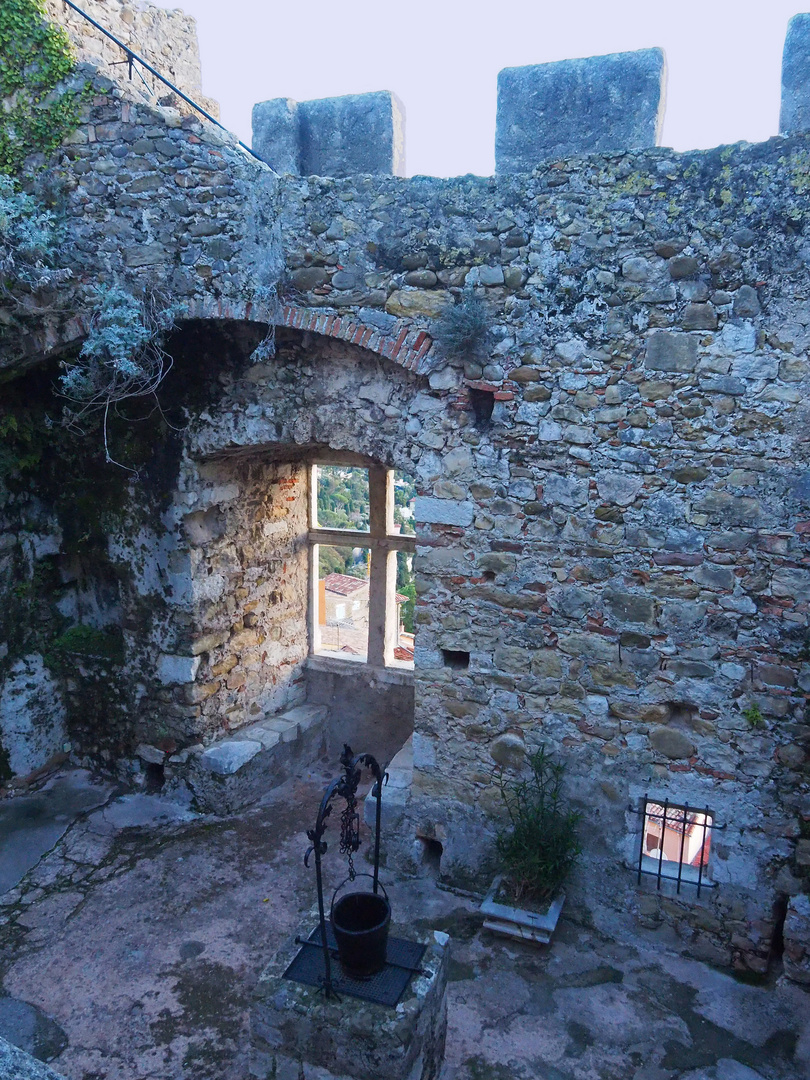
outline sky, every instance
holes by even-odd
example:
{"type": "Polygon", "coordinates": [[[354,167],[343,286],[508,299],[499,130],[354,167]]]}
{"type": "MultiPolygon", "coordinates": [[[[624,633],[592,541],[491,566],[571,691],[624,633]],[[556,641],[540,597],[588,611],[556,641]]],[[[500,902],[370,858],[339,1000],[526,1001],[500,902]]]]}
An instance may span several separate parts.
{"type": "Polygon", "coordinates": [[[395,92],[406,107],[406,173],[445,176],[493,172],[497,73],[501,68],[659,46],[665,50],[668,64],[667,108],[662,143],[681,151],[726,143],[764,140],[778,132],[781,57],[787,23],[802,0],[487,0],[284,0],[183,0],[182,5],[158,0],[159,6],[182,9],[196,18],[201,44],[204,93],[220,102],[222,123],[249,144],[253,103],[275,97],[306,99],[380,90],[395,92]]]}

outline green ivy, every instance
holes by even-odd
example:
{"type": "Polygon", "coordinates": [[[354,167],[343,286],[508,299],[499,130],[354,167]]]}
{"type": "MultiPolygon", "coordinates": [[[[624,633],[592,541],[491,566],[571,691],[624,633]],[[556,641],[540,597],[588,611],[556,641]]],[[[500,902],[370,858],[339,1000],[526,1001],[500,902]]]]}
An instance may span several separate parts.
{"type": "Polygon", "coordinates": [[[85,89],[75,90],[60,88],[60,84],[74,71],[75,63],[69,38],[64,30],[47,20],[43,0],[3,0],[0,4],[0,164],[0,173],[15,175],[21,172],[26,158],[33,153],[49,154],[59,146],[67,135],[77,127],[85,89]]]}

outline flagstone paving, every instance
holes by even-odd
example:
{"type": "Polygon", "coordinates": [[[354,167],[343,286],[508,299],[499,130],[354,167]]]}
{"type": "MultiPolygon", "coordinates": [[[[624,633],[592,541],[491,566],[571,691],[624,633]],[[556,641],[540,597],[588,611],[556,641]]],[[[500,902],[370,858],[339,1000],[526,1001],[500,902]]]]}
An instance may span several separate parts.
{"type": "MultiPolygon", "coordinates": [[[[287,782],[253,810],[222,820],[203,816],[165,796],[123,795],[77,817],[17,885],[0,898],[0,1034],[47,1060],[68,1080],[245,1080],[248,1076],[248,1007],[259,973],[282,942],[300,928],[315,900],[314,875],[302,866],[307,837],[325,778],[314,771],[287,782]]],[[[774,973],[765,985],[751,985],[650,942],[611,940],[606,934],[562,919],[551,948],[500,940],[484,929],[474,901],[437,888],[432,880],[388,882],[396,922],[446,930],[453,938],[446,1060],[441,1080],[806,1080],[810,1073],[810,994],[774,973]]],[[[343,876],[332,827],[327,833],[326,879],[336,885],[343,876]]]]}

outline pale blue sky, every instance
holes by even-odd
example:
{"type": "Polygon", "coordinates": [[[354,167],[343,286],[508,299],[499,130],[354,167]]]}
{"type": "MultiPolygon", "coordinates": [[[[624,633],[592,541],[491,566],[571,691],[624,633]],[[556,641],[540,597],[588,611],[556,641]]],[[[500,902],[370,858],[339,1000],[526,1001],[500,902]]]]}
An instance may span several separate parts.
{"type": "MultiPolygon", "coordinates": [[[[297,100],[385,89],[395,91],[404,103],[407,115],[407,172],[442,176],[492,172],[497,72],[505,67],[656,46],[665,49],[669,67],[668,100],[663,143],[682,150],[744,140],[757,142],[778,132],[781,53],[788,19],[799,10],[796,0],[536,0],[387,0],[306,0],[297,4],[242,0],[185,0],[180,6],[197,19],[201,42],[204,92],[221,102],[223,122],[248,143],[253,103],[282,95],[297,100]]],[[[168,9],[179,5],[161,0],[168,9]]]]}

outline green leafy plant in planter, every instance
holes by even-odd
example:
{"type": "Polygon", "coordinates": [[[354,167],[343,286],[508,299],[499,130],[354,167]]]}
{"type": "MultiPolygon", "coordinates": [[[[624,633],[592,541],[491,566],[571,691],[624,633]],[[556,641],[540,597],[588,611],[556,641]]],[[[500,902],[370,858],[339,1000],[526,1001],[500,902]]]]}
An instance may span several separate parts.
{"type": "Polygon", "coordinates": [[[577,832],[581,815],[569,807],[562,790],[565,765],[554,760],[543,746],[528,757],[529,774],[509,784],[501,777],[501,792],[509,822],[498,831],[496,845],[504,872],[497,898],[503,902],[536,908],[547,905],[559,891],[582,851],[577,832]]]}

